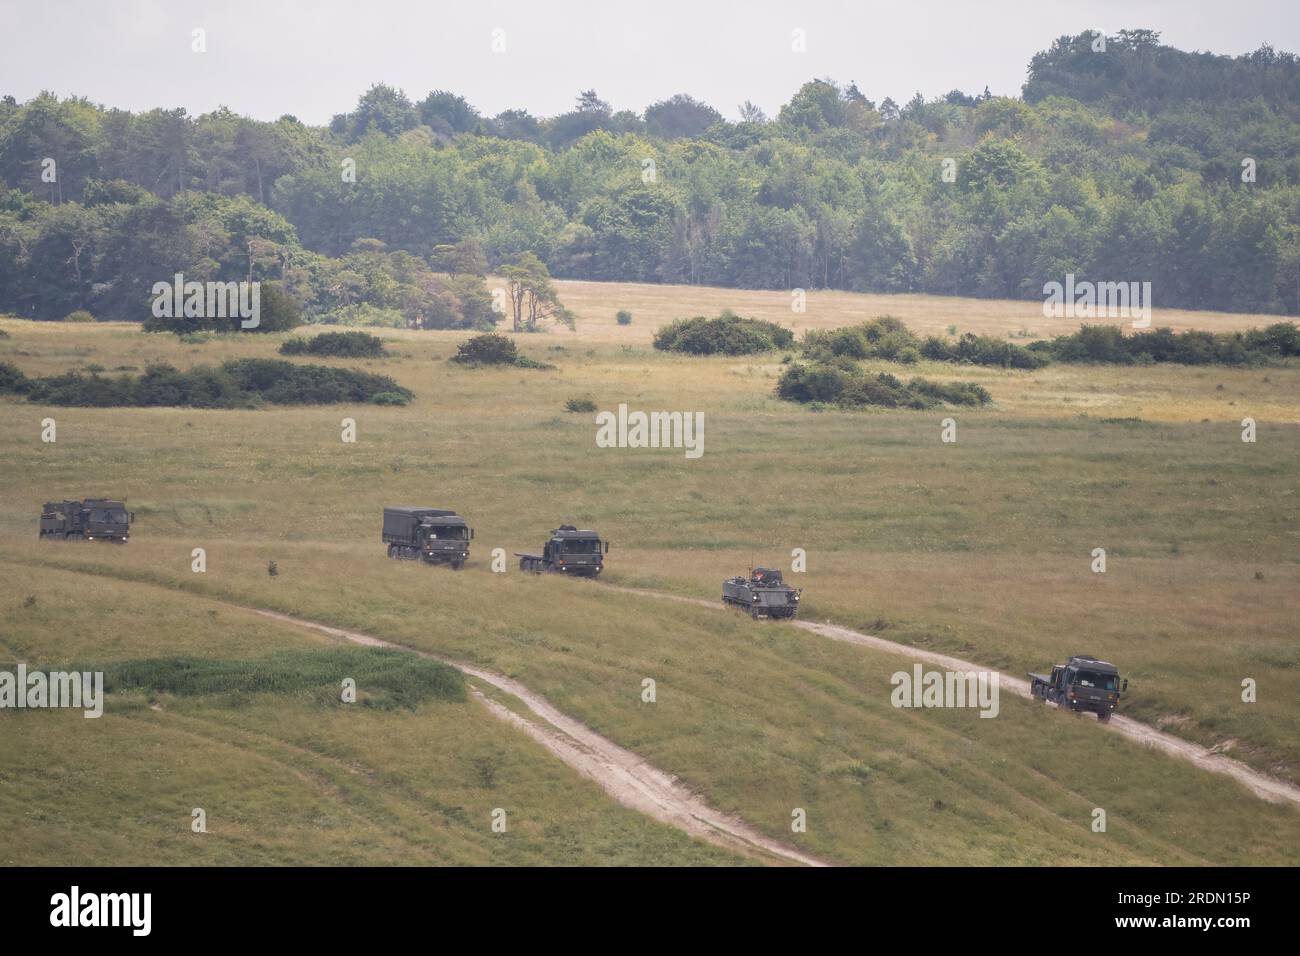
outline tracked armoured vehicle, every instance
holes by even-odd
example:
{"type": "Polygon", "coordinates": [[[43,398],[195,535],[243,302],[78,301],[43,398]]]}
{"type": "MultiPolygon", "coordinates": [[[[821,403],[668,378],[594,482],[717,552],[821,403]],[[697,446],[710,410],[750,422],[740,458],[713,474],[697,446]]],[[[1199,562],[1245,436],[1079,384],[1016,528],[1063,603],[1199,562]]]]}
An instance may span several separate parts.
{"type": "Polygon", "coordinates": [[[1086,655],[1071,656],[1066,664],[1053,665],[1050,675],[1030,673],[1032,696],[1045,702],[1055,702],[1059,707],[1077,712],[1093,712],[1102,722],[1109,719],[1128,683],[1127,679],[1121,679],[1115,665],[1086,655]]]}
{"type": "Polygon", "coordinates": [[[780,570],[767,568],[753,568],[748,577],[738,576],[723,582],[722,602],[726,605],[746,609],[755,620],[761,617],[791,619],[796,617],[802,590],[785,585],[780,570]]]}
{"type": "Polygon", "coordinates": [[[522,572],[539,574],[545,572],[564,573],[574,576],[597,577],[603,569],[603,555],[609,552],[609,542],[603,542],[595,531],[578,529],[572,525],[562,525],[551,533],[551,537],[545,544],[541,554],[513,552],[520,560],[519,567],[522,572]]]}
{"type": "Polygon", "coordinates": [[[461,570],[468,559],[470,541],[473,537],[473,529],[469,527],[465,519],[451,510],[421,507],[384,507],[382,540],[388,547],[388,558],[403,560],[421,560],[430,564],[449,564],[453,570],[461,570]]]}
{"type": "Polygon", "coordinates": [[[134,520],[134,513],[128,512],[123,501],[105,499],[86,499],[44,503],[39,525],[39,536],[41,540],[102,540],[125,544],[129,539],[129,526],[134,520]]]}

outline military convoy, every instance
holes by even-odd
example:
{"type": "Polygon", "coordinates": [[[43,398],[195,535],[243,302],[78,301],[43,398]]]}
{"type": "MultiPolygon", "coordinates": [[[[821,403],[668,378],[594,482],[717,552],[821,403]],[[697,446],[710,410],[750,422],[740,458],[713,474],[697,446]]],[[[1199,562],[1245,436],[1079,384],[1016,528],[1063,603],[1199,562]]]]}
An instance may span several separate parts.
{"type": "Polygon", "coordinates": [[[738,576],[724,581],[722,599],[724,605],[745,608],[754,619],[762,618],[796,618],[802,590],[785,585],[780,570],[759,567],[751,569],[749,577],[738,576]]]}
{"type": "MultiPolygon", "coordinates": [[[[450,510],[425,507],[384,507],[382,541],[387,545],[389,558],[450,565],[455,571],[463,568],[469,556],[469,544],[475,533],[464,518],[450,510]]],[[[1100,721],[1108,721],[1128,685],[1113,664],[1086,655],[1075,655],[1064,664],[1053,665],[1050,674],[1029,673],[1032,697],[1072,711],[1096,713],[1100,721]]],[[[134,516],[121,501],[106,499],[52,501],[44,505],[39,524],[40,540],[101,540],[126,543],[134,516]]],[[[595,532],[565,524],[554,530],[539,554],[517,552],[520,571],[534,573],[564,573],[573,576],[598,577],[610,545],[595,532]]],[[[796,619],[803,589],[786,585],[779,569],[759,567],[751,569],[748,577],[736,576],[723,582],[722,603],[746,610],[753,618],[796,619]]]]}
{"type": "Polygon", "coordinates": [[[520,560],[519,565],[520,571],[540,574],[545,572],[564,573],[574,576],[597,577],[603,569],[603,555],[609,552],[609,542],[603,542],[595,531],[578,529],[572,525],[562,525],[553,531],[541,554],[513,552],[520,560]]]}
{"type": "Polygon", "coordinates": [[[1050,675],[1029,673],[1032,696],[1045,702],[1053,701],[1062,708],[1077,712],[1095,712],[1100,721],[1108,721],[1128,683],[1127,679],[1121,679],[1115,665],[1086,655],[1070,656],[1066,664],[1053,665],[1050,675]]]}
{"type": "Polygon", "coordinates": [[[449,564],[453,570],[463,569],[469,555],[469,543],[473,536],[473,531],[464,519],[451,510],[423,507],[384,507],[382,540],[388,547],[387,551],[389,559],[410,560],[420,559],[429,564],[449,564]]]}
{"type": "Polygon", "coordinates": [[[125,544],[129,538],[129,526],[134,520],[134,513],[128,512],[123,502],[109,499],[86,499],[49,502],[44,505],[39,524],[39,539],[44,540],[102,540],[125,544]]]}

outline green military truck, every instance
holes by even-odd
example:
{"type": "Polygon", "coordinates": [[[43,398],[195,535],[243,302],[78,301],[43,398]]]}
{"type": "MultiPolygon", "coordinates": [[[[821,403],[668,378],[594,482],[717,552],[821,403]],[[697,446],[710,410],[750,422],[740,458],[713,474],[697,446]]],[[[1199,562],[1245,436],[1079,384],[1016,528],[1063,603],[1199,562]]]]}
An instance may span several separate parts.
{"type": "Polygon", "coordinates": [[[609,542],[603,542],[595,531],[578,529],[572,525],[562,525],[553,531],[541,554],[514,552],[515,556],[520,558],[520,571],[540,574],[545,572],[564,573],[574,576],[597,577],[603,569],[603,555],[609,552],[609,542]]]}
{"type": "Polygon", "coordinates": [[[1050,675],[1029,673],[1032,696],[1045,702],[1055,702],[1059,707],[1076,712],[1094,712],[1100,721],[1108,721],[1122,694],[1128,687],[1128,679],[1121,679],[1115,665],[1086,655],[1071,656],[1066,664],[1053,665],[1050,675]]]}
{"type": "Polygon", "coordinates": [[[469,543],[474,534],[465,519],[450,510],[424,507],[384,507],[382,541],[386,544],[389,559],[420,560],[430,564],[449,564],[454,571],[464,567],[469,555],[469,543]]]}
{"type": "Polygon", "coordinates": [[[110,499],[86,499],[44,503],[39,524],[39,540],[99,540],[125,544],[129,538],[129,528],[134,519],[134,513],[127,511],[124,502],[110,499]]]}

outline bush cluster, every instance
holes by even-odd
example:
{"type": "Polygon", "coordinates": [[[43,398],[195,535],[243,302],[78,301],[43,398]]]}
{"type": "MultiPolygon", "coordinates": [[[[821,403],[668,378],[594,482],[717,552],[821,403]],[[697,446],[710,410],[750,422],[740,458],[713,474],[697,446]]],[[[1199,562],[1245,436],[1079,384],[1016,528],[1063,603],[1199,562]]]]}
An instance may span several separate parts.
{"type": "Polygon", "coordinates": [[[840,359],[835,361],[809,364],[795,363],[787,367],[779,378],[776,393],[779,398],[802,403],[832,404],[847,407],[876,406],[890,408],[928,409],[944,404],[973,406],[987,404],[991,399],[988,392],[979,385],[968,383],[938,383],[915,377],[905,383],[889,373],[867,374],[849,360],[840,359]]]}
{"type": "Polygon", "coordinates": [[[361,331],[349,331],[345,332],[328,332],[317,335],[309,339],[292,338],[284,342],[279,349],[280,354],[295,355],[306,354],[320,356],[332,356],[362,358],[372,358],[383,357],[387,355],[383,340],[376,336],[361,331]]]}
{"type": "Polygon", "coordinates": [[[677,320],[659,329],[654,336],[654,349],[681,352],[694,355],[710,355],[715,354],[736,355],[756,353],[791,347],[794,341],[793,332],[773,322],[741,317],[728,309],[715,318],[697,317],[677,320]]]}
{"type": "Polygon", "coordinates": [[[352,402],[393,405],[409,403],[414,394],[388,377],[357,371],[268,359],[240,359],[215,367],[202,365],[183,371],[166,364],[151,365],[138,378],[127,375],[111,377],[75,372],[30,379],[9,363],[0,363],[0,391],[27,395],[30,401],[46,405],[92,407],[150,407],[249,408],[264,402],[276,404],[325,404],[352,402]]]}
{"type": "Polygon", "coordinates": [[[1122,364],[1176,363],[1190,365],[1256,365],[1300,355],[1300,329],[1292,322],[1284,322],[1242,332],[1217,333],[1195,330],[1176,332],[1168,328],[1158,328],[1148,332],[1125,335],[1119,327],[1107,325],[1083,326],[1078,332],[1031,345],[1031,349],[1058,361],[1074,363],[1122,364]]]}
{"type": "Polygon", "coordinates": [[[544,369],[554,369],[554,365],[538,361],[520,354],[514,341],[503,334],[493,332],[475,336],[458,346],[457,351],[449,360],[456,363],[475,366],[490,365],[507,365],[521,368],[544,369]]]}
{"type": "Polygon", "coordinates": [[[930,360],[1019,369],[1038,369],[1049,363],[1049,359],[1045,355],[1025,347],[1009,343],[993,336],[966,333],[954,341],[935,336],[927,337],[920,345],[920,355],[930,360]]]}
{"type": "Polygon", "coordinates": [[[921,340],[896,318],[884,316],[857,325],[828,330],[809,330],[801,343],[805,356],[812,360],[824,362],[836,357],[846,357],[854,359],[880,359],[914,365],[922,357],[930,360],[1012,368],[1033,369],[1048,364],[1048,357],[991,336],[977,336],[969,333],[954,341],[932,336],[921,340]]]}

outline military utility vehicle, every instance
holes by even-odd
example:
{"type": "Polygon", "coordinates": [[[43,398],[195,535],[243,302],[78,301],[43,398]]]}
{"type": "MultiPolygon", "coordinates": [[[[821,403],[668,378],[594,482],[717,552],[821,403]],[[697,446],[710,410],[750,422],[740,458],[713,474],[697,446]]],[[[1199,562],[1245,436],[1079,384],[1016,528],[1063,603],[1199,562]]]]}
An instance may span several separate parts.
{"type": "Polygon", "coordinates": [[[597,577],[603,569],[603,555],[609,552],[609,542],[603,542],[595,531],[578,529],[572,525],[563,525],[551,532],[551,538],[545,543],[542,554],[513,552],[520,560],[519,567],[521,571],[534,573],[557,572],[578,576],[597,577]]]}
{"type": "Polygon", "coordinates": [[[1084,655],[1070,657],[1066,664],[1053,665],[1050,675],[1030,673],[1032,696],[1045,702],[1052,701],[1060,707],[1079,712],[1094,712],[1101,721],[1108,721],[1123,692],[1127,690],[1128,680],[1120,678],[1117,669],[1113,664],[1084,655]]]}
{"type": "Polygon", "coordinates": [[[761,617],[778,618],[796,618],[802,590],[785,585],[780,570],[766,568],[753,568],[748,578],[738,576],[724,581],[722,598],[723,604],[744,608],[756,619],[761,617]]]}
{"type": "Polygon", "coordinates": [[[466,520],[450,510],[422,507],[384,507],[382,540],[388,547],[388,558],[410,560],[420,559],[431,564],[449,564],[455,570],[462,569],[469,555],[469,543],[473,536],[473,529],[468,526],[466,520]]]}
{"type": "Polygon", "coordinates": [[[67,540],[73,539],[104,540],[125,544],[129,538],[129,526],[134,520],[134,513],[127,511],[123,502],[105,499],[68,500],[44,504],[39,526],[39,537],[44,540],[56,539],[67,540]]]}

